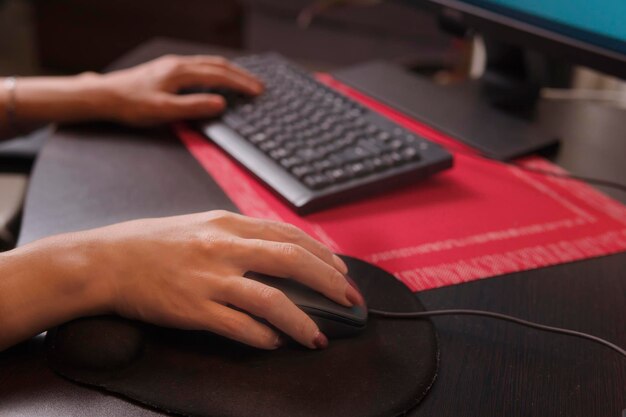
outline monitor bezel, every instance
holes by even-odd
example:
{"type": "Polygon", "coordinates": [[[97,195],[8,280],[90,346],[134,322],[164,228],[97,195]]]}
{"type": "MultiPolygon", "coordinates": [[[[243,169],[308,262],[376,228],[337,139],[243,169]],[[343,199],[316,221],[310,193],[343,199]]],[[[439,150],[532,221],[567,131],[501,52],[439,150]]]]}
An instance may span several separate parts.
{"type": "Polygon", "coordinates": [[[489,36],[497,37],[509,43],[536,50],[541,53],[573,63],[589,67],[626,80],[626,55],[576,38],[529,23],[511,16],[501,14],[483,7],[455,0],[428,0],[439,8],[439,13],[445,13],[449,16],[454,13],[454,18],[459,18],[465,25],[489,36]]]}

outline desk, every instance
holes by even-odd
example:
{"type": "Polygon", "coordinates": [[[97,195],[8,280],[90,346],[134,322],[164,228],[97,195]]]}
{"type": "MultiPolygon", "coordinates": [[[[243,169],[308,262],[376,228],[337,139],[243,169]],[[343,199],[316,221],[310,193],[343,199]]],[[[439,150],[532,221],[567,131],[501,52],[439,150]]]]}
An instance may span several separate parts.
{"type": "MultiPolygon", "coordinates": [[[[482,318],[442,317],[433,319],[440,337],[441,361],[439,374],[431,392],[411,416],[461,417],[466,416],[551,416],[618,417],[626,406],[626,362],[614,352],[586,341],[540,332],[482,318]]],[[[60,129],[46,144],[36,165],[28,197],[21,243],[52,233],[87,228],[138,217],[171,215],[233,206],[168,130],[133,130],[107,125],[87,125],[60,129]]],[[[626,347],[626,253],[520,273],[422,292],[418,295],[427,308],[471,308],[497,311],[548,324],[590,332],[626,347]]],[[[159,413],[114,396],[73,384],[55,375],[46,367],[42,339],[38,337],[0,355],[0,414],[14,416],[155,416],[159,413]]],[[[582,174],[599,176],[624,182],[626,174],[623,158],[626,153],[624,112],[588,103],[541,103],[537,117],[549,129],[567,139],[557,162],[582,174]]],[[[158,39],[140,48],[118,62],[118,66],[130,65],[165,53],[215,53],[215,49],[158,39]]],[[[626,196],[613,193],[615,197],[626,202],[626,196]]]]}

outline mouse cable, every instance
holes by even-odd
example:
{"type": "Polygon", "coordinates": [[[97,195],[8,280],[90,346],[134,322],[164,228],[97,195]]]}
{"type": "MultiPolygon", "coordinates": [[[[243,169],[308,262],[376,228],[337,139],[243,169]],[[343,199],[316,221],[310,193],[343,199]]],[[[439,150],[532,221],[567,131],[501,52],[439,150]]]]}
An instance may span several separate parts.
{"type": "Polygon", "coordinates": [[[489,161],[515,167],[527,172],[569,180],[573,180],[613,188],[626,193],[626,185],[613,181],[577,175],[575,174],[554,172],[536,168],[528,167],[514,162],[501,160],[483,153],[475,153],[454,149],[446,148],[449,152],[462,154],[466,156],[489,161]]]}
{"type": "Polygon", "coordinates": [[[499,313],[487,311],[466,309],[455,309],[437,310],[418,312],[391,312],[372,309],[368,309],[369,314],[383,318],[412,319],[434,316],[453,315],[468,315],[481,316],[508,321],[521,325],[545,331],[583,338],[603,345],[612,349],[626,358],[626,350],[602,338],[586,333],[568,329],[544,325],[499,313]]]}

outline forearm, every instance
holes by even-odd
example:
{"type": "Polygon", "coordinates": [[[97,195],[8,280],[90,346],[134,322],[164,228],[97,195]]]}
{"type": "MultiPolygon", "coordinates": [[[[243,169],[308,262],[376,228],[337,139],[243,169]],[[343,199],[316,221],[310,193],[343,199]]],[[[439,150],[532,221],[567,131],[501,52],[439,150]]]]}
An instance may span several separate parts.
{"type": "MultiPolygon", "coordinates": [[[[114,109],[112,90],[106,86],[105,78],[101,75],[93,73],[86,73],[75,76],[59,77],[30,77],[18,78],[12,93],[6,88],[2,88],[0,92],[0,137],[5,137],[29,130],[30,127],[52,122],[57,123],[76,122],[94,119],[109,119],[114,117],[108,109],[114,109]],[[14,112],[11,119],[8,110],[9,106],[13,106],[14,112]]],[[[0,85],[4,84],[4,80],[0,80],[0,85]]]]}
{"type": "Polygon", "coordinates": [[[0,254],[0,351],[17,343],[59,324],[78,317],[106,312],[108,296],[105,284],[91,276],[88,272],[87,250],[72,239],[72,235],[65,235],[42,240],[11,251],[0,254]]]}
{"type": "Polygon", "coordinates": [[[86,73],[75,76],[61,77],[28,77],[18,79],[15,91],[16,122],[21,123],[46,122],[73,122],[111,117],[105,111],[113,107],[107,103],[108,92],[102,75],[91,73],[86,73]]]}

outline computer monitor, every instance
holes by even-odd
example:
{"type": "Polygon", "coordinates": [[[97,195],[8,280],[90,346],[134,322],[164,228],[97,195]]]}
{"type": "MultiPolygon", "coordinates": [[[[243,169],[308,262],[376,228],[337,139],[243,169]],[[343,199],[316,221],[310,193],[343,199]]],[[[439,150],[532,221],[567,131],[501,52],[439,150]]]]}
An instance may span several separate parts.
{"type": "MultiPolygon", "coordinates": [[[[535,50],[553,58],[590,67],[615,76],[626,79],[626,0],[429,0],[441,8],[442,15],[449,19],[456,19],[461,24],[508,43],[535,50]]],[[[415,4],[424,2],[417,0],[409,0],[415,4]]]]}

